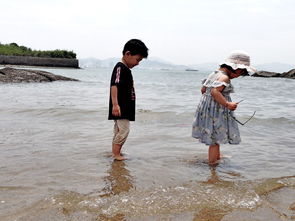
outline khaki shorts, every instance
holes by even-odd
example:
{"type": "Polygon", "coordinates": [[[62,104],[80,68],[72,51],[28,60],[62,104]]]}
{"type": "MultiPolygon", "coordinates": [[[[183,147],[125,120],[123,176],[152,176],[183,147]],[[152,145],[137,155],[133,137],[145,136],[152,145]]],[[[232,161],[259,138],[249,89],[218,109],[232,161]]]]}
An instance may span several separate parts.
{"type": "Polygon", "coordinates": [[[118,120],[114,120],[114,131],[113,144],[118,144],[123,145],[125,142],[128,136],[130,129],[130,121],[125,119],[120,119],[118,120]]]}

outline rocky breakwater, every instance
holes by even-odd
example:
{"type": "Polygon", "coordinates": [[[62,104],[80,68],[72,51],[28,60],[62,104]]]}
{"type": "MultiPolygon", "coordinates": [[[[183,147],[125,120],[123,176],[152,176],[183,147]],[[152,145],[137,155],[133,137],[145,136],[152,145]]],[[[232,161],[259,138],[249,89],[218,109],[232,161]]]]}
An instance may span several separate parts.
{"type": "Polygon", "coordinates": [[[17,83],[28,82],[26,83],[33,82],[42,82],[63,81],[79,81],[76,79],[70,78],[59,75],[56,75],[49,72],[37,70],[23,69],[19,69],[11,68],[5,67],[7,68],[0,69],[0,83],[17,83]]]}
{"type": "Polygon", "coordinates": [[[295,79],[295,69],[293,69],[287,72],[280,73],[274,72],[263,71],[259,71],[252,75],[254,77],[275,77],[286,78],[295,79]]]}
{"type": "Polygon", "coordinates": [[[79,68],[79,63],[77,59],[61,58],[51,58],[41,57],[21,56],[10,56],[0,55],[0,64],[7,65],[5,64],[14,65],[34,66],[38,66],[57,67],[64,67],[79,68]]]}

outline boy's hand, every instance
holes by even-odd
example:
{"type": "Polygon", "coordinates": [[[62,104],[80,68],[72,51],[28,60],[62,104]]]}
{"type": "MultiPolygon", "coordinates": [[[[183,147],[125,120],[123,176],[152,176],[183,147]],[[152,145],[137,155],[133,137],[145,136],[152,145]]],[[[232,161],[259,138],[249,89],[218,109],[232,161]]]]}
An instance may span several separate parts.
{"type": "Polygon", "coordinates": [[[227,101],[226,106],[229,110],[233,111],[237,108],[238,104],[239,103],[233,102],[228,102],[227,101]]]}
{"type": "Polygon", "coordinates": [[[112,114],[115,116],[121,116],[120,106],[118,105],[114,105],[112,110],[112,114]]]}

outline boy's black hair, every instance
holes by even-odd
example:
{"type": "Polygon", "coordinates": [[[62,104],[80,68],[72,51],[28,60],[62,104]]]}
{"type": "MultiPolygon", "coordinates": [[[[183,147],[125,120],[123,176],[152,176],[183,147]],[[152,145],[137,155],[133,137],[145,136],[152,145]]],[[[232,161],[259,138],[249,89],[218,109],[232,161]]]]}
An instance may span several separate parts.
{"type": "Polygon", "coordinates": [[[141,40],[137,39],[130,39],[124,46],[123,51],[123,55],[128,51],[130,51],[131,55],[135,55],[139,54],[140,55],[144,58],[147,58],[148,56],[148,49],[144,43],[141,40]]]}

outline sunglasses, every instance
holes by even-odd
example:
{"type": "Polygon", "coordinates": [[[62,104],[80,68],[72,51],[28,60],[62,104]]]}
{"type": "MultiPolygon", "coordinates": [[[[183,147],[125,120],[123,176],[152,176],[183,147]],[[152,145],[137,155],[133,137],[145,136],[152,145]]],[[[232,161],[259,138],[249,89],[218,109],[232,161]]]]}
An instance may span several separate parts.
{"type": "Polygon", "coordinates": [[[237,119],[236,118],[235,116],[230,115],[235,121],[241,125],[244,125],[251,120],[254,116],[256,112],[255,110],[251,117],[244,122],[243,123],[237,119]]]}
{"type": "MultiPolygon", "coordinates": [[[[251,120],[254,116],[256,112],[255,110],[251,117],[244,122],[238,121],[240,120],[236,119],[236,117],[232,115],[230,115],[236,122],[243,126],[244,125],[251,120]]],[[[242,102],[243,101],[245,100],[239,100],[241,101],[237,102],[238,104],[242,102]]]]}

